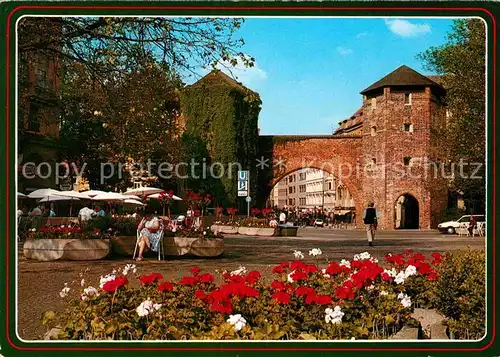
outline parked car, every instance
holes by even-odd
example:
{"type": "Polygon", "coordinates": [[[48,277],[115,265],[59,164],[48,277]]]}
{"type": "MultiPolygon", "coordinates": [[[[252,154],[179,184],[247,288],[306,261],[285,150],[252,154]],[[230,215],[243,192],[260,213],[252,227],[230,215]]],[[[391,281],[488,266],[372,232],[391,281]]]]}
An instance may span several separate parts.
{"type": "MultiPolygon", "coordinates": [[[[448,221],[438,224],[438,228],[440,232],[451,234],[454,234],[459,227],[461,223],[468,223],[470,220],[471,215],[465,215],[456,220],[448,221]]],[[[477,222],[485,222],[485,215],[473,215],[475,218],[477,222]]]]}
{"type": "Polygon", "coordinates": [[[314,224],[315,227],[323,227],[324,225],[324,223],[322,219],[315,219],[314,224]]]}

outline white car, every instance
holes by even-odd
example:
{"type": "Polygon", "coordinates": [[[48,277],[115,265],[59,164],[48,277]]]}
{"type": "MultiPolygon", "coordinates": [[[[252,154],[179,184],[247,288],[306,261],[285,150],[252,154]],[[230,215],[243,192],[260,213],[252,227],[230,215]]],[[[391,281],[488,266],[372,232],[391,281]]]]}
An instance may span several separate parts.
{"type": "Polygon", "coordinates": [[[315,219],[314,224],[315,227],[323,227],[324,225],[324,223],[322,219],[315,219]]]}
{"type": "MultiPolygon", "coordinates": [[[[459,218],[460,219],[445,222],[438,224],[438,228],[440,232],[445,232],[450,234],[454,234],[459,227],[461,223],[468,223],[470,220],[471,215],[465,215],[459,218]]],[[[483,215],[473,215],[475,218],[477,222],[485,222],[485,216],[483,215]]]]}

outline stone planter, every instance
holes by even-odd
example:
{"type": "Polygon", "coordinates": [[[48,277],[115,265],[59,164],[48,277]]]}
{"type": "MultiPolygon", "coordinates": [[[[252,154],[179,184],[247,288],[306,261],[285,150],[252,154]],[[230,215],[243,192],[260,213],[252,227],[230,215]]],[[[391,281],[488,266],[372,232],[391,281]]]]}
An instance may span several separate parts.
{"type": "Polygon", "coordinates": [[[291,227],[284,226],[280,226],[279,229],[279,236],[297,236],[298,226],[289,226],[291,227]]]}
{"type": "Polygon", "coordinates": [[[107,239],[83,239],[79,240],[75,239],[38,239],[36,240],[28,240],[24,243],[23,252],[26,258],[42,261],[67,260],[85,261],[86,260],[97,260],[104,259],[110,252],[110,241],[107,239]]]}
{"type": "Polygon", "coordinates": [[[176,256],[191,255],[202,257],[217,257],[224,253],[224,240],[220,238],[211,239],[197,238],[171,237],[173,238],[164,239],[163,244],[164,250],[166,255],[176,256]]]}
{"type": "Polygon", "coordinates": [[[215,232],[216,231],[226,234],[238,234],[238,227],[234,226],[218,225],[212,225],[211,228],[211,230],[215,232]]]}
{"type": "Polygon", "coordinates": [[[258,234],[259,228],[257,227],[238,227],[238,233],[244,235],[257,236],[258,234]]]}
{"type": "Polygon", "coordinates": [[[277,229],[273,228],[258,228],[258,233],[257,231],[258,236],[273,236],[277,235],[277,229]]]}

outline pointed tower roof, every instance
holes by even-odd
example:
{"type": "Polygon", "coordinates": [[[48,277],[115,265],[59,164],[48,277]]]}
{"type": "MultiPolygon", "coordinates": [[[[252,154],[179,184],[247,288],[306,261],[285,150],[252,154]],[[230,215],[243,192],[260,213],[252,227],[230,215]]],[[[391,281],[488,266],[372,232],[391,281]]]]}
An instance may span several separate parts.
{"type": "Polygon", "coordinates": [[[365,94],[374,90],[379,89],[384,87],[403,86],[414,86],[437,87],[443,90],[442,86],[437,83],[429,78],[419,73],[406,65],[403,65],[398,68],[384,77],[378,81],[374,83],[359,93],[365,94]]]}
{"type": "Polygon", "coordinates": [[[232,78],[223,72],[219,70],[215,69],[200,79],[189,87],[195,87],[203,85],[227,85],[245,92],[249,92],[257,95],[259,94],[246,87],[241,83],[232,78]]]}

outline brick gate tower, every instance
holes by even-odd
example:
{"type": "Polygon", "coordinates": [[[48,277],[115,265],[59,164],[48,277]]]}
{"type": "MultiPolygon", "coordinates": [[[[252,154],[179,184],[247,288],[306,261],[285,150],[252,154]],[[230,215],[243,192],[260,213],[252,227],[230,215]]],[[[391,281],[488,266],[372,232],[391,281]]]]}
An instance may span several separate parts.
{"type": "Polygon", "coordinates": [[[445,92],[443,87],[432,79],[421,74],[406,66],[401,66],[361,92],[363,96],[362,155],[360,160],[364,169],[362,185],[364,204],[370,201],[374,202],[380,214],[380,226],[385,229],[398,228],[430,228],[437,224],[438,214],[446,207],[448,190],[435,165],[429,163],[437,157],[433,153],[437,143],[432,134],[432,128],[445,120],[445,110],[441,101],[445,92]]]}

